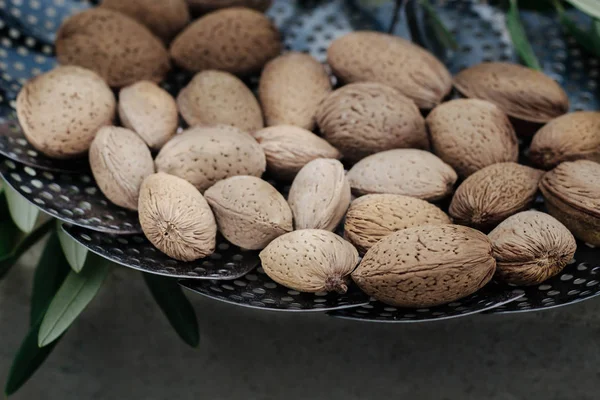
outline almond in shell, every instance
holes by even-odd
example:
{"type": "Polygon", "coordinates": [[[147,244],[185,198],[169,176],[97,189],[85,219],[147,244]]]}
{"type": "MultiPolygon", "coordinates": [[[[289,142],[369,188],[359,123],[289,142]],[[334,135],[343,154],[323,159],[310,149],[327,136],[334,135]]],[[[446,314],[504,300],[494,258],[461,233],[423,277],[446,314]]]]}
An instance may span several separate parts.
{"type": "Polygon", "coordinates": [[[313,129],[315,122],[315,116],[319,103],[331,90],[331,82],[329,76],[322,65],[310,55],[296,52],[291,52],[271,60],[265,67],[260,78],[259,91],[259,96],[264,113],[267,126],[280,125],[295,125],[309,130],[313,129]]]}
{"type": "Polygon", "coordinates": [[[333,230],[341,221],[350,203],[351,195],[350,187],[346,178],[343,166],[339,161],[331,159],[316,159],[305,165],[297,175],[293,182],[287,199],[293,212],[296,229],[316,229],[333,230]]]}
{"type": "Polygon", "coordinates": [[[124,126],[136,132],[152,150],[158,150],[175,134],[179,124],[177,106],[172,96],[166,91],[153,82],[147,81],[141,81],[129,86],[122,88],[119,93],[118,111],[121,122],[124,126]]]}
{"type": "Polygon", "coordinates": [[[364,292],[382,302],[398,307],[429,307],[451,302],[474,293],[490,281],[494,275],[496,264],[492,254],[491,243],[485,234],[470,228],[456,225],[429,225],[401,230],[386,237],[373,246],[366,254],[357,268],[352,274],[352,278],[364,292]]]}
{"type": "Polygon", "coordinates": [[[486,100],[497,105],[508,115],[519,120],[536,123],[544,123],[567,112],[569,108],[569,101],[566,93],[553,79],[541,72],[521,65],[497,62],[479,64],[464,70],[454,77],[454,86],[466,97],[486,100]]]}
{"type": "Polygon", "coordinates": [[[207,202],[197,189],[186,181],[175,176],[162,173],[156,173],[147,177],[142,184],[139,197],[139,218],[142,229],[145,235],[152,244],[165,254],[180,261],[191,261],[208,256],[215,251],[217,226],[211,210],[207,202]]]}
{"type": "Polygon", "coordinates": [[[352,190],[358,195],[377,193],[384,194],[399,194],[431,201],[441,200],[450,194],[457,179],[456,173],[451,167],[436,156],[424,150],[412,149],[397,149],[381,152],[364,158],[351,168],[347,176],[352,190]]]}
{"type": "Polygon", "coordinates": [[[74,66],[61,66],[29,80],[22,88],[17,97],[16,110],[19,122],[26,138],[33,147],[50,157],[57,158],[70,158],[82,155],[87,152],[96,133],[101,127],[112,124],[115,114],[116,103],[113,93],[100,76],[90,70],[74,66]]]}
{"type": "Polygon", "coordinates": [[[260,71],[267,62],[277,56],[280,52],[282,47],[279,32],[272,22],[262,13],[247,8],[235,7],[220,10],[210,13],[200,18],[191,24],[172,41],[170,49],[171,56],[178,65],[187,70],[197,72],[209,69],[223,70],[237,75],[247,75],[260,71]]]}
{"type": "Polygon", "coordinates": [[[344,237],[348,240],[363,254],[380,240],[396,231],[422,225],[451,224],[450,218],[439,208],[423,200],[407,196],[390,194],[370,194],[355,199],[351,204],[346,215],[344,229],[344,237]]]}
{"type": "Polygon", "coordinates": [[[191,183],[202,192],[220,180],[233,176],[244,175],[261,176],[266,168],[265,156],[260,146],[252,136],[232,126],[219,125],[211,127],[193,127],[176,136],[165,144],[155,159],[155,163],[157,171],[179,176],[191,183]]]}
{"type": "Polygon", "coordinates": [[[550,169],[564,161],[573,161],[579,159],[585,159],[600,162],[600,112],[590,111],[583,111],[566,114],[553,120],[541,128],[534,136],[531,143],[529,157],[534,164],[545,169],[550,169]]]}
{"type": "Polygon", "coordinates": [[[424,120],[414,102],[395,89],[379,83],[369,82],[361,82],[347,85],[335,91],[324,99],[317,113],[317,123],[324,137],[341,151],[345,159],[352,161],[357,161],[371,154],[397,148],[416,148],[429,149],[429,142],[424,120]]]}
{"type": "Polygon", "coordinates": [[[265,273],[276,282],[288,288],[302,292],[331,292],[346,293],[348,286],[349,276],[358,262],[358,254],[356,249],[349,243],[330,231],[311,229],[304,229],[285,234],[272,241],[259,255],[265,273]]]}
{"type": "Polygon", "coordinates": [[[190,17],[188,7],[186,0],[165,0],[161,1],[149,0],[102,0],[101,7],[110,9],[124,14],[136,20],[144,25],[165,42],[169,42],[172,38],[188,24],[190,17]]]}
{"type": "Polygon", "coordinates": [[[562,223],[578,238],[593,245],[600,246],[600,164],[589,160],[578,160],[578,161],[560,163],[556,168],[544,174],[540,184],[540,189],[544,197],[546,206],[551,214],[562,223]]]}
{"type": "Polygon", "coordinates": [[[342,82],[346,83],[370,81],[377,82],[396,88],[403,94],[414,101],[419,108],[430,109],[441,103],[442,99],[450,93],[452,85],[452,78],[445,66],[432,54],[411,42],[396,36],[378,32],[366,31],[357,31],[345,35],[333,41],[327,52],[327,60],[334,73],[342,82]]]}
{"type": "Polygon", "coordinates": [[[313,133],[300,127],[288,125],[280,125],[266,128],[253,133],[254,138],[258,141],[265,154],[268,168],[271,174],[279,178],[286,179],[293,178],[304,165],[313,160],[319,158],[327,158],[338,159],[342,156],[337,149],[332,146],[326,141],[313,133]]]}
{"type": "Polygon", "coordinates": [[[501,162],[518,161],[518,141],[514,130],[507,116],[501,109],[492,103],[483,100],[473,99],[457,99],[442,104],[435,108],[427,117],[427,122],[434,152],[444,161],[453,167],[460,177],[466,177],[486,166],[501,162]]]}
{"type": "Polygon", "coordinates": [[[124,128],[111,126],[101,128],[98,132],[91,145],[89,155],[90,164],[95,180],[102,192],[110,201],[119,206],[133,210],[137,210],[140,187],[145,178],[154,173],[154,163],[150,151],[142,139],[132,131],[124,128]]]}
{"type": "Polygon", "coordinates": [[[456,223],[470,226],[482,230],[487,230],[493,227],[508,217],[530,207],[534,201],[543,172],[526,166],[514,163],[497,163],[484,168],[470,176],[459,186],[454,195],[448,211],[456,223]]]}
{"type": "Polygon", "coordinates": [[[293,230],[292,219],[292,213],[288,204],[285,199],[273,186],[259,178],[252,176],[234,176],[218,182],[205,192],[205,197],[214,212],[219,230],[228,241],[244,249],[262,249],[275,238],[293,230]]]}
{"type": "Polygon", "coordinates": [[[93,8],[74,15],[65,20],[58,31],[55,44],[57,58],[60,64],[67,65],[76,65],[90,69],[98,73],[111,87],[120,87],[132,84],[140,80],[150,80],[156,82],[161,81],[170,68],[169,56],[162,42],[156,37],[144,26],[135,20],[121,13],[105,8],[93,8]]]}
{"type": "Polygon", "coordinates": [[[538,211],[530,210],[513,215],[496,227],[489,235],[492,245],[493,255],[497,263],[496,276],[505,282],[516,285],[533,285],[538,284],[559,273],[573,257],[577,248],[575,239],[566,227],[550,215],[538,211]]]}
{"type": "Polygon", "coordinates": [[[235,76],[227,72],[210,70],[197,73],[189,84],[181,90],[177,98],[177,102],[181,115],[190,126],[199,125],[214,125],[221,124],[234,126],[248,132],[252,132],[263,127],[263,121],[262,112],[257,100],[253,94],[243,82],[235,76]]]}

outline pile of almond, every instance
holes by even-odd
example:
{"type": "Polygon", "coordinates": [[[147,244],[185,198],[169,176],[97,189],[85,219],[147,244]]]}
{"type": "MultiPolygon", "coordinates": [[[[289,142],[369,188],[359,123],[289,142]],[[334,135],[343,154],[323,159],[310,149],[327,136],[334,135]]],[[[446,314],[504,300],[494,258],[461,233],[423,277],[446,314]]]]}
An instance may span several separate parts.
{"type": "Polygon", "coordinates": [[[446,67],[429,52],[399,37],[377,32],[353,32],[331,42],[326,67],[305,53],[283,53],[280,32],[263,13],[270,1],[189,1],[202,16],[192,22],[185,1],[104,1],[102,5],[66,19],[57,34],[56,51],[60,66],[27,82],[17,98],[17,114],[25,136],[36,149],[53,158],[88,157],[98,187],[113,204],[137,211],[144,234],[161,251],[177,260],[192,261],[214,253],[217,231],[238,247],[259,250],[264,271],[275,281],[291,289],[307,292],[334,291],[344,293],[352,279],[364,292],[387,304],[403,307],[428,307],[452,301],[476,292],[493,278],[517,285],[535,285],[559,273],[575,254],[576,238],[600,246],[600,112],[567,113],[570,104],[564,90],[548,76],[519,65],[492,62],[473,66],[452,77],[446,67]],[[175,98],[159,86],[173,64],[196,74],[175,98]],[[262,177],[266,175],[291,185],[287,198],[262,177]],[[550,214],[530,210],[540,191],[550,214]],[[256,94],[241,79],[253,74],[261,75],[256,94]],[[519,160],[519,141],[525,143],[527,158],[519,160]],[[341,86],[331,87],[330,69],[341,86]],[[186,124],[181,131],[179,115],[186,124]]]}

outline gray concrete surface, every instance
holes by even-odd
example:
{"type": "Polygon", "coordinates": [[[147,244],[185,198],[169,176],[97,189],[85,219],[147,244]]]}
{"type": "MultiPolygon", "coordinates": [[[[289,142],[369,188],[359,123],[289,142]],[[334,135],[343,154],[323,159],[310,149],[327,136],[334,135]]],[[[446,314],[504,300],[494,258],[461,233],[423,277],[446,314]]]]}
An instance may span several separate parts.
{"type": "MultiPolygon", "coordinates": [[[[292,400],[414,399],[453,400],[457,399],[498,400],[530,399],[557,400],[583,400],[600,398],[600,299],[552,311],[517,315],[477,316],[442,322],[414,325],[370,324],[329,318],[323,315],[267,313],[232,306],[190,294],[201,325],[201,347],[193,350],[181,342],[152,300],[139,274],[133,271],[118,267],[109,279],[99,295],[72,327],[40,370],[13,399],[116,399],[175,400],[179,399],[292,400]]],[[[0,283],[0,376],[5,379],[12,358],[27,329],[33,257],[32,253],[0,283]]]]}

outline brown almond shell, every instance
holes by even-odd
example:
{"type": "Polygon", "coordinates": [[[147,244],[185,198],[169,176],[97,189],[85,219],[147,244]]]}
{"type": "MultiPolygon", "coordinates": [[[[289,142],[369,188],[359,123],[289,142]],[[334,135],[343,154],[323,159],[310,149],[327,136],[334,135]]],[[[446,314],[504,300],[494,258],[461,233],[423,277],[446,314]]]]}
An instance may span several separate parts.
{"type": "Polygon", "coordinates": [[[426,119],[434,153],[445,162],[452,166],[459,176],[464,178],[489,165],[501,162],[517,162],[519,149],[516,134],[506,114],[497,106],[487,101],[476,99],[458,99],[441,104],[433,110],[426,119]]]}
{"type": "Polygon", "coordinates": [[[436,106],[450,93],[452,85],[452,78],[445,66],[431,53],[409,41],[393,35],[371,31],[356,31],[345,35],[333,41],[327,52],[327,60],[335,75],[344,83],[348,83],[369,81],[378,82],[395,88],[415,102],[419,108],[430,109],[436,106]]]}
{"type": "Polygon", "coordinates": [[[331,92],[331,83],[329,75],[321,63],[308,54],[296,52],[289,52],[270,61],[263,70],[260,79],[258,91],[267,126],[284,125],[294,125],[305,129],[312,130],[315,124],[315,118],[319,105],[323,98],[331,92]]]}
{"type": "Polygon", "coordinates": [[[454,85],[465,97],[476,98],[489,101],[497,105],[511,117],[530,122],[545,123],[569,111],[569,100],[567,94],[553,79],[541,72],[521,65],[498,62],[478,64],[462,71],[454,77],[454,85]]]}
{"type": "Polygon", "coordinates": [[[390,194],[370,194],[355,199],[351,204],[346,214],[344,228],[344,238],[349,241],[363,254],[379,241],[385,237],[397,231],[417,226],[443,224],[451,224],[450,218],[438,207],[423,200],[407,196],[390,194]]]}
{"type": "Polygon", "coordinates": [[[363,159],[354,165],[347,174],[348,180],[353,192],[357,195],[376,193],[387,194],[399,194],[431,201],[441,200],[451,194],[457,178],[456,172],[447,164],[433,154],[423,150],[413,149],[395,149],[374,154],[363,159]]]}
{"type": "Polygon", "coordinates": [[[195,75],[188,85],[181,90],[177,97],[177,104],[182,117],[190,126],[201,125],[231,125],[250,133],[263,127],[263,118],[260,106],[252,91],[237,77],[227,72],[212,70],[206,70],[195,75]]]}
{"type": "Polygon", "coordinates": [[[161,81],[170,69],[169,55],[160,39],[153,35],[146,27],[135,20],[121,13],[105,8],[93,8],[74,15],[66,19],[58,30],[55,43],[57,60],[63,65],[76,65],[93,70],[97,73],[112,87],[120,87],[132,84],[140,80],[161,81]]]}
{"type": "Polygon", "coordinates": [[[491,243],[485,234],[464,226],[446,224],[415,227],[398,231],[386,237],[373,246],[365,255],[357,268],[352,274],[352,278],[364,292],[382,302],[398,307],[430,307],[454,301],[474,293],[491,280],[496,268],[496,263],[492,255],[491,243]]]}
{"type": "Polygon", "coordinates": [[[228,241],[242,248],[255,250],[263,248],[275,238],[293,230],[291,209],[283,196],[270,184],[257,177],[251,176],[234,176],[218,182],[207,190],[204,195],[214,213],[219,230],[228,241]]]}
{"type": "Polygon", "coordinates": [[[140,224],[145,235],[152,244],[165,254],[180,261],[191,261],[208,256],[213,253],[216,245],[217,226],[212,212],[207,202],[197,189],[185,180],[175,176],[159,172],[147,177],[142,184],[139,197],[139,204],[138,208],[140,224]]]}
{"type": "Polygon", "coordinates": [[[580,160],[569,162],[564,162],[545,174],[540,183],[540,189],[544,197],[546,206],[550,214],[561,222],[579,239],[596,246],[600,246],[600,164],[589,160],[580,160]]]}
{"type": "Polygon", "coordinates": [[[533,285],[538,284],[560,273],[574,255],[577,247],[575,239],[566,227],[550,215],[534,210],[530,210],[513,215],[498,225],[488,236],[492,243],[492,251],[497,264],[496,277],[507,283],[517,285],[533,285]]]}
{"type": "Polygon", "coordinates": [[[345,160],[355,162],[369,155],[387,150],[399,148],[410,148],[429,149],[429,142],[425,122],[418,108],[413,101],[395,89],[376,82],[360,82],[347,85],[333,92],[325,98],[320,106],[316,116],[318,125],[325,139],[341,151],[345,160]]]}
{"type": "Polygon", "coordinates": [[[226,71],[236,75],[248,75],[260,71],[267,62],[279,54],[282,46],[279,32],[273,23],[263,14],[251,9],[239,7],[234,7],[215,11],[196,20],[175,38],[171,44],[170,51],[171,56],[175,63],[186,70],[197,72],[209,69],[226,71]]]}
{"type": "Polygon", "coordinates": [[[161,1],[145,0],[102,0],[100,7],[110,9],[124,14],[136,20],[144,25],[158,37],[167,43],[180,31],[188,24],[190,18],[188,6],[185,0],[165,0],[161,1]]]}
{"type": "Polygon", "coordinates": [[[543,174],[543,171],[515,163],[497,163],[489,166],[478,171],[467,178],[456,190],[449,208],[449,213],[456,223],[473,227],[482,230],[488,230],[515,213],[522,211],[530,207],[534,201],[538,190],[538,185],[543,174]]]}
{"type": "Polygon", "coordinates": [[[550,169],[565,161],[571,161],[583,159],[600,162],[600,112],[594,111],[580,111],[563,115],[549,122],[536,132],[531,143],[528,156],[532,163],[544,169],[550,169]]]}

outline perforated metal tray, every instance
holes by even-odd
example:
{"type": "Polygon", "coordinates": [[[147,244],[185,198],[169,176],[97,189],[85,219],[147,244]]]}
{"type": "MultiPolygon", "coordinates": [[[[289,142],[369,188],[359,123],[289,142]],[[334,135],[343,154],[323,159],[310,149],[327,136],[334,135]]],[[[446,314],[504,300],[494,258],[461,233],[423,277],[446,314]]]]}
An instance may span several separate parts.
{"type": "Polygon", "coordinates": [[[143,235],[115,235],[87,230],[77,226],[63,225],[62,229],[75,240],[93,252],[118,264],[149,273],[168,276],[176,278],[199,279],[236,279],[253,270],[259,263],[258,252],[244,250],[225,241],[222,237],[218,237],[218,244],[213,254],[207,258],[191,262],[182,262],[171,258],[157,250],[143,235]]]}
{"type": "MultiPolygon", "coordinates": [[[[140,233],[137,216],[110,204],[98,190],[89,172],[86,160],[59,162],[44,157],[30,147],[15,124],[14,101],[21,86],[27,79],[56,66],[52,45],[57,28],[64,17],[89,6],[87,2],[72,0],[34,0],[0,1],[0,135],[0,153],[11,160],[0,159],[0,171],[11,186],[44,211],[73,225],[66,230],[88,248],[123,265],[153,273],[186,278],[183,285],[206,296],[251,307],[297,311],[328,310],[360,305],[366,305],[354,311],[335,311],[331,315],[373,321],[419,321],[450,318],[492,309],[499,312],[529,311],[568,304],[598,295],[596,277],[600,256],[599,250],[580,245],[574,261],[562,274],[542,285],[526,288],[492,286],[456,304],[426,311],[393,310],[389,307],[368,301],[359,291],[351,291],[346,297],[303,295],[278,286],[258,270],[242,279],[237,275],[254,264],[255,256],[240,252],[221,238],[218,257],[198,262],[199,267],[180,265],[155,251],[158,256],[149,256],[151,246],[141,235],[118,238],[115,234],[140,233]],[[224,266],[240,253],[247,257],[242,264],[224,266]],[[230,285],[217,279],[238,279],[230,285]],[[145,254],[142,258],[136,257],[135,250],[145,254]],[[504,303],[520,296],[520,301],[504,303]]],[[[503,14],[492,7],[466,0],[446,1],[437,6],[440,16],[456,37],[460,48],[454,52],[441,48],[428,33],[426,18],[414,0],[409,0],[402,9],[392,30],[396,34],[414,39],[435,52],[453,73],[482,61],[517,61],[506,28],[503,14]],[[407,20],[406,11],[410,13],[412,20],[407,20]]],[[[286,49],[308,52],[321,61],[325,60],[327,47],[332,40],[350,31],[366,29],[388,31],[395,7],[390,3],[366,7],[362,1],[318,1],[276,0],[268,14],[282,30],[286,49]]],[[[597,92],[598,60],[587,56],[571,39],[564,37],[554,17],[522,12],[526,28],[545,71],[565,87],[574,110],[597,109],[600,103],[597,92]]],[[[189,81],[190,75],[174,69],[163,86],[174,94],[189,81]]],[[[590,22],[578,14],[573,14],[583,24],[590,22]]],[[[256,77],[249,80],[251,85],[256,83],[256,77]]]]}
{"type": "Polygon", "coordinates": [[[361,307],[338,311],[328,312],[330,316],[341,318],[377,322],[404,323],[427,322],[462,317],[501,307],[506,304],[510,305],[514,301],[524,297],[523,293],[513,290],[508,290],[506,286],[490,283],[474,294],[445,305],[418,309],[405,309],[390,306],[375,300],[361,307]]]}

